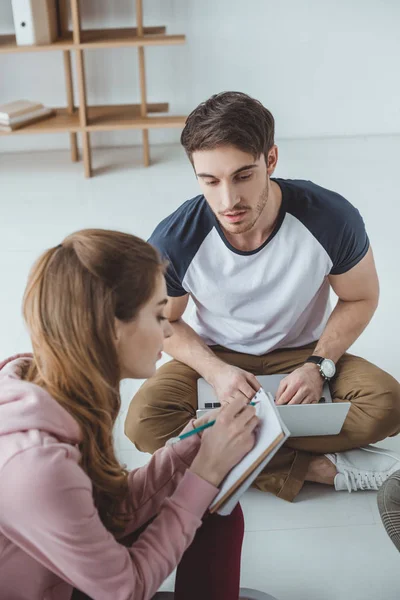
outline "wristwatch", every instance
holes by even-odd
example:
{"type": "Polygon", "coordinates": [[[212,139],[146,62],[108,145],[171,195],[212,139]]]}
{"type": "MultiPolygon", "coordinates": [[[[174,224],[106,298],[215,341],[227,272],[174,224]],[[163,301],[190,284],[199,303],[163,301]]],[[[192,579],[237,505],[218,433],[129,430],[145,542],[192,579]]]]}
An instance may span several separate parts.
{"type": "Polygon", "coordinates": [[[332,360],[321,357],[313,355],[306,359],[305,363],[310,362],[318,365],[320,373],[324,380],[328,381],[333,378],[336,372],[336,368],[335,364],[332,360]]]}

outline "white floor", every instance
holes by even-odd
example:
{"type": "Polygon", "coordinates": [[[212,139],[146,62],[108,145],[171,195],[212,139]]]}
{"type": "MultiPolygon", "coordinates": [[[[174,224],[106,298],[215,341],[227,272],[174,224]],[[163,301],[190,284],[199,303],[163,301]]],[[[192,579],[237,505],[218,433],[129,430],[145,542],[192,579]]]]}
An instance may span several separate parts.
{"type": "MultiPolygon", "coordinates": [[[[85,181],[81,163],[71,164],[67,152],[16,154],[0,154],[0,357],[29,349],[29,342],[20,317],[20,302],[29,268],[43,248],[59,243],[71,231],[86,227],[102,227],[126,230],[146,238],[158,222],[188,198],[198,194],[197,183],[181,148],[173,146],[152,148],[153,165],[147,170],[141,168],[140,150],[128,148],[94,151],[95,178],[85,181]]],[[[379,519],[374,493],[336,493],[325,486],[307,485],[292,505],[255,490],[250,491],[243,500],[246,524],[242,571],[242,585],[267,591],[281,600],[396,600],[400,597],[400,556],[387,538],[379,519]]],[[[400,379],[400,364],[397,344],[400,334],[398,315],[400,296],[398,261],[400,255],[398,185],[398,159],[400,155],[400,137],[362,138],[284,141],[280,143],[280,163],[276,176],[308,179],[342,193],[359,208],[366,222],[374,250],[381,281],[381,304],[373,321],[352,350],[371,360],[400,379]]],[[[123,433],[123,421],[130,399],[140,382],[124,381],[122,387],[123,409],[116,428],[116,443],[120,458],[131,468],[146,463],[148,455],[138,453],[123,433]]],[[[392,439],[382,444],[400,452],[400,439],[392,439]]],[[[172,575],[162,588],[172,589],[172,575]]]]}

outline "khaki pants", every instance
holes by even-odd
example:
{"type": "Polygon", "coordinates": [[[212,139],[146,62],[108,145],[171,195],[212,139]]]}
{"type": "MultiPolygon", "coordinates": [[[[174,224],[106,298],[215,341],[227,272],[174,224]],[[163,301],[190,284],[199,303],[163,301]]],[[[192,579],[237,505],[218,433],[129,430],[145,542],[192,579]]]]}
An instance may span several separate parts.
{"type": "MultiPolygon", "coordinates": [[[[350,401],[351,407],[341,432],[337,435],[290,438],[255,481],[254,486],[261,490],[270,492],[291,502],[302,488],[308,468],[309,462],[313,455],[343,451],[373,443],[400,432],[400,385],[392,376],[362,358],[346,353],[337,363],[337,374],[330,384],[333,402],[350,401]]],[[[146,381],[131,401],[125,424],[125,433],[139,450],[151,453],[163,445],[171,437],[176,436],[191,418],[195,417],[197,406],[197,381],[199,374],[188,366],[173,359],[158,369],[155,376],[146,381]]],[[[211,348],[221,360],[257,375],[289,373],[302,365],[314,348],[314,344],[301,348],[277,350],[262,356],[247,355],[216,346],[211,348]]]]}

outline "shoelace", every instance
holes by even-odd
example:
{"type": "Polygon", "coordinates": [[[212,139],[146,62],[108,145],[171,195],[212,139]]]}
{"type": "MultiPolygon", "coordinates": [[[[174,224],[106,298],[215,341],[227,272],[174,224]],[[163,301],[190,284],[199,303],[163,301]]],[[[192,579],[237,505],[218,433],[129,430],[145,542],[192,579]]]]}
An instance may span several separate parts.
{"type": "Polygon", "coordinates": [[[353,491],[362,490],[378,490],[382,485],[388,476],[387,475],[383,476],[379,473],[375,473],[361,472],[355,473],[351,471],[344,470],[344,475],[346,484],[349,492],[353,491]]]}

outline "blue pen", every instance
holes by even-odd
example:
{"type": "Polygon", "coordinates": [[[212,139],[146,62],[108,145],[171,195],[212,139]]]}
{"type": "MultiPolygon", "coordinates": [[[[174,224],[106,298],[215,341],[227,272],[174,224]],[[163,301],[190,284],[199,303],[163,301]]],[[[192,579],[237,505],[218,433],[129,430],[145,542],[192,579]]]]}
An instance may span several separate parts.
{"type": "MultiPolygon", "coordinates": [[[[181,435],[177,437],[170,438],[166,443],[167,447],[175,444],[182,440],[186,439],[192,435],[202,431],[214,425],[216,421],[217,420],[213,420],[203,425],[181,435]]],[[[258,401],[254,402],[250,402],[249,405],[254,406],[256,405],[260,402],[258,401]]]]}

